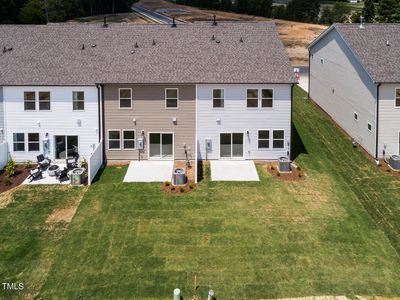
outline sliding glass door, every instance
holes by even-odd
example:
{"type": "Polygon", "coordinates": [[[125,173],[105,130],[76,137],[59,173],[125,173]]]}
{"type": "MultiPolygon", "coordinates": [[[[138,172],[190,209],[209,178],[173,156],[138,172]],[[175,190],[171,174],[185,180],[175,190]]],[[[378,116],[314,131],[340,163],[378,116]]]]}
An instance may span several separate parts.
{"type": "Polygon", "coordinates": [[[62,135],[58,136],[55,136],[55,159],[64,159],[73,157],[74,153],[79,153],[79,141],[78,136],[69,136],[62,135]]]}
{"type": "Polygon", "coordinates": [[[160,159],[173,159],[173,134],[171,133],[149,133],[149,158],[160,159]]]}
{"type": "Polygon", "coordinates": [[[244,154],[244,142],[243,133],[221,133],[220,136],[220,157],[223,158],[243,158],[244,154]]]}

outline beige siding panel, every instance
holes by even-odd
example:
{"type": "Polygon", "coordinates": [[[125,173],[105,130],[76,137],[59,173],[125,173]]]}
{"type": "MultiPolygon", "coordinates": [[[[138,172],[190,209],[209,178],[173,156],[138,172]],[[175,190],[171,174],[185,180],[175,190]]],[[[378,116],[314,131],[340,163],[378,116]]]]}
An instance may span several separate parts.
{"type": "Polygon", "coordinates": [[[194,159],[196,130],[195,126],[195,85],[179,85],[175,86],[169,85],[104,85],[104,119],[105,127],[106,155],[108,160],[137,160],[139,156],[138,150],[108,150],[108,129],[132,129],[136,130],[136,138],[140,137],[143,129],[145,140],[145,148],[140,155],[140,159],[147,159],[148,155],[148,142],[147,140],[149,132],[159,132],[174,133],[174,159],[186,159],[183,146],[185,144],[191,148],[189,154],[191,159],[194,159]],[[132,109],[119,109],[118,96],[118,92],[119,88],[132,88],[133,100],[132,109]],[[165,109],[165,88],[178,88],[179,92],[179,109],[165,109]],[[175,124],[171,121],[175,116],[178,122],[175,124]],[[136,118],[136,124],[132,121],[136,118]]]}

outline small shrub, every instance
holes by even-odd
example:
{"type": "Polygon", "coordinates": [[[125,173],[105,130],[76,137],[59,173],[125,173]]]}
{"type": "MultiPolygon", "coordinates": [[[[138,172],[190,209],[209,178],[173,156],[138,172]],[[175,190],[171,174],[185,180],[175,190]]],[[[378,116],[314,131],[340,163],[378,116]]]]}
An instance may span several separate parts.
{"type": "Polygon", "coordinates": [[[165,186],[170,186],[172,184],[168,181],[166,181],[165,184],[165,186]]]}
{"type": "Polygon", "coordinates": [[[281,174],[278,170],[277,172],[277,176],[280,177],[281,175],[281,174]]]}
{"type": "Polygon", "coordinates": [[[26,160],[24,163],[24,168],[27,169],[31,169],[32,166],[31,165],[32,162],[30,160],[26,160]]]}
{"type": "Polygon", "coordinates": [[[185,189],[182,187],[181,186],[179,190],[181,193],[185,192],[185,189]]]}
{"type": "Polygon", "coordinates": [[[81,167],[85,169],[86,171],[88,168],[88,163],[86,159],[84,157],[83,159],[80,163],[81,167]]]}
{"type": "Polygon", "coordinates": [[[298,177],[301,178],[302,176],[302,174],[298,174],[298,177]]]}
{"type": "Polygon", "coordinates": [[[192,184],[190,181],[189,186],[189,188],[192,189],[194,188],[193,182],[192,184]]]}
{"type": "Polygon", "coordinates": [[[174,186],[170,186],[170,190],[173,191],[175,190],[175,187],[174,186]]]}
{"type": "Polygon", "coordinates": [[[385,170],[390,173],[392,171],[389,169],[385,170]]]}
{"type": "Polygon", "coordinates": [[[17,166],[15,161],[11,158],[10,158],[7,163],[6,167],[4,169],[7,175],[7,176],[12,177],[16,175],[17,170],[17,166]]]}
{"type": "Polygon", "coordinates": [[[5,176],[3,181],[5,186],[10,186],[12,184],[12,180],[11,180],[10,176],[7,175],[5,176]]]}
{"type": "Polygon", "coordinates": [[[271,165],[270,169],[272,170],[276,170],[275,169],[273,165],[271,165]]]}
{"type": "Polygon", "coordinates": [[[297,168],[298,171],[301,171],[301,169],[299,165],[297,168]]]}

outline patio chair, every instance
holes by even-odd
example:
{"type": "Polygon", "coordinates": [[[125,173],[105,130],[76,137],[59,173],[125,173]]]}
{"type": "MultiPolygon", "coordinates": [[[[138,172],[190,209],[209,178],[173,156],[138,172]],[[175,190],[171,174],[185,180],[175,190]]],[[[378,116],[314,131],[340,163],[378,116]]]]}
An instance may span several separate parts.
{"type": "Polygon", "coordinates": [[[59,172],[56,178],[58,179],[60,183],[61,183],[70,179],[68,174],[69,170],[68,168],[65,168],[59,172]]]}
{"type": "Polygon", "coordinates": [[[73,157],[71,158],[67,158],[66,161],[67,168],[70,170],[76,168],[78,168],[79,155],[76,151],[74,154],[73,152],[73,157]]]}
{"type": "Polygon", "coordinates": [[[45,158],[43,154],[41,154],[37,156],[37,164],[40,166],[41,170],[45,170],[50,166],[51,160],[47,158],[45,158]]]}
{"type": "Polygon", "coordinates": [[[43,178],[43,174],[41,169],[40,168],[39,166],[38,168],[30,170],[29,169],[29,173],[30,175],[28,176],[29,182],[31,182],[35,180],[41,179],[43,178]]]}

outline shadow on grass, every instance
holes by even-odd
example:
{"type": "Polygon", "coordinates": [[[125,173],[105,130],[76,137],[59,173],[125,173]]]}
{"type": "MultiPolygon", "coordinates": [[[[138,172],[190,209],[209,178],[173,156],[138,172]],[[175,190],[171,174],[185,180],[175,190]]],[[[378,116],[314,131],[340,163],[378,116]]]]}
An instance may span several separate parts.
{"type": "Polygon", "coordinates": [[[100,180],[101,177],[103,173],[107,166],[106,162],[105,164],[104,162],[103,164],[98,171],[92,182],[92,184],[93,184],[100,180]]]}
{"type": "Polygon", "coordinates": [[[295,159],[302,154],[308,154],[307,150],[293,122],[292,124],[292,147],[291,151],[292,155],[292,160],[296,160],[295,159]]]}
{"type": "Polygon", "coordinates": [[[204,178],[204,172],[203,161],[199,159],[197,162],[197,170],[198,182],[201,182],[204,178]]]}

